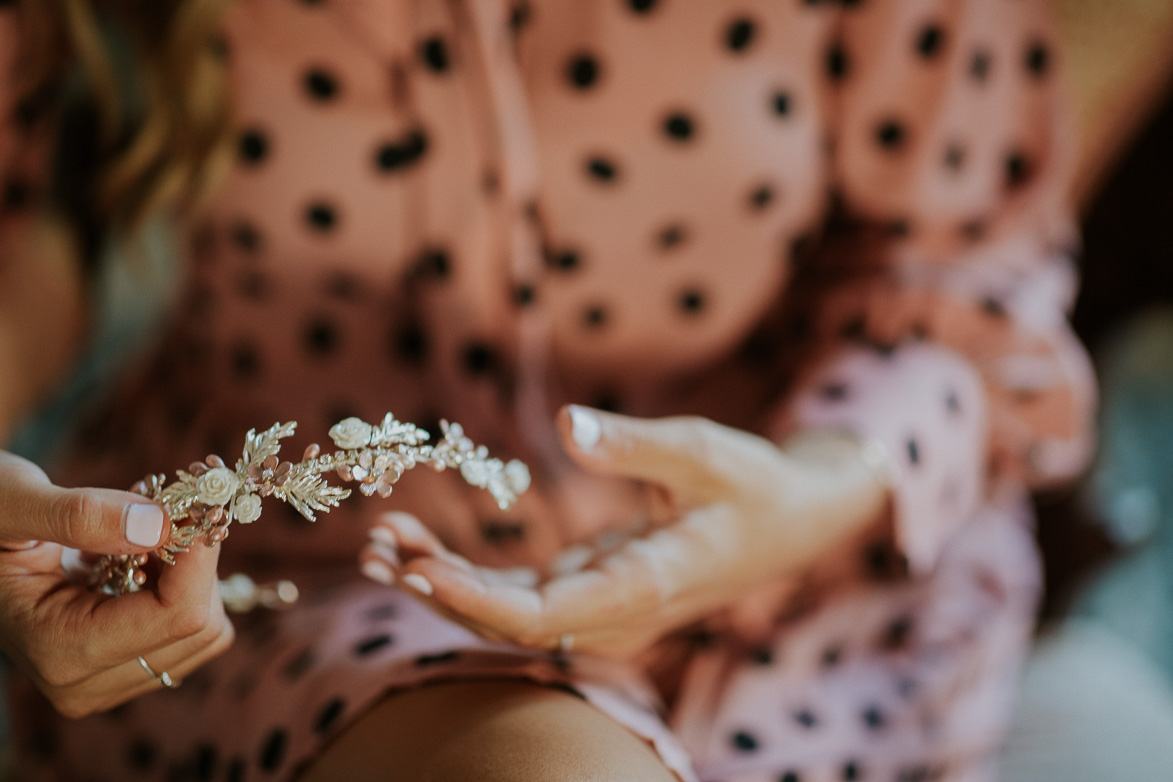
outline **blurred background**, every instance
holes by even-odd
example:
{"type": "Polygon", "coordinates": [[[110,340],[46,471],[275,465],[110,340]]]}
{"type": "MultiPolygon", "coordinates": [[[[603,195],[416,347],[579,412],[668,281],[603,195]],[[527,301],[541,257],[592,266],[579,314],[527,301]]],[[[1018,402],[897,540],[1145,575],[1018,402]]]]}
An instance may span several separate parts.
{"type": "MultiPolygon", "coordinates": [[[[1039,538],[1046,564],[1047,589],[1036,649],[1025,671],[1022,700],[1002,761],[1005,782],[1071,782],[1173,778],[1173,0],[1057,0],[1067,42],[1073,105],[1081,136],[1076,194],[1083,222],[1082,290],[1074,316],[1075,327],[1095,358],[1103,394],[1098,460],[1077,487],[1038,498],[1039,538]]],[[[16,439],[12,450],[41,459],[79,401],[100,388],[116,363],[150,327],[172,283],[163,264],[139,261],[128,268],[125,248],[112,248],[97,281],[99,317],[90,348],[69,384],[16,439]]],[[[150,260],[171,257],[166,226],[153,226],[134,253],[150,260]]],[[[0,707],[0,756],[6,731],[4,710],[0,707]]]]}

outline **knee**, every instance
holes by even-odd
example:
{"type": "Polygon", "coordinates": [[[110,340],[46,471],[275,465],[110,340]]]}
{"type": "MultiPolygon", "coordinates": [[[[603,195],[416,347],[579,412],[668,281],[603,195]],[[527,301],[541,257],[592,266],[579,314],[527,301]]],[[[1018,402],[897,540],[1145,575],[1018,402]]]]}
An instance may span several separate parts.
{"type": "Polygon", "coordinates": [[[675,779],[647,744],[589,704],[569,694],[522,684],[524,693],[511,697],[501,710],[488,719],[480,720],[449,740],[441,752],[436,754],[429,778],[435,782],[465,782],[471,779],[493,782],[668,782],[675,779]]]}

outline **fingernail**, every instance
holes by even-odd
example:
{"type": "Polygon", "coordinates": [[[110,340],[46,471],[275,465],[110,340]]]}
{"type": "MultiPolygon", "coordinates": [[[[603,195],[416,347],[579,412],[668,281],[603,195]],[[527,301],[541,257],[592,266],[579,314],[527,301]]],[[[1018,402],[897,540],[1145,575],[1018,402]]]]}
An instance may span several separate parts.
{"type": "Polygon", "coordinates": [[[601,437],[601,424],[597,416],[588,410],[577,406],[569,406],[572,426],[572,437],[577,447],[584,452],[589,452],[597,445],[601,437]]]}
{"type": "Polygon", "coordinates": [[[159,506],[152,503],[135,503],[124,507],[123,519],[124,531],[126,540],[133,545],[155,547],[161,542],[165,518],[162,510],[159,506]]]}
{"type": "Polygon", "coordinates": [[[415,573],[409,573],[402,576],[402,582],[423,595],[432,595],[434,590],[430,582],[422,575],[415,573]]]}
{"type": "Polygon", "coordinates": [[[369,537],[374,541],[384,544],[393,548],[397,547],[397,540],[395,534],[390,530],[383,526],[377,526],[370,528],[369,537]]]}
{"type": "Polygon", "coordinates": [[[391,585],[394,581],[394,575],[388,566],[377,560],[368,560],[362,564],[361,570],[364,575],[372,580],[385,585],[391,585]]]}

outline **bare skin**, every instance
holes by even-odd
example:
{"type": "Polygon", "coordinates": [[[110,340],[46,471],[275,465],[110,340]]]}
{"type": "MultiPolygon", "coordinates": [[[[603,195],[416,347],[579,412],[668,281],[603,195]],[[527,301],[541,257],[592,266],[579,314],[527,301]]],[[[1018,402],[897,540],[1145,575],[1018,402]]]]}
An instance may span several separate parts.
{"type": "Polygon", "coordinates": [[[676,779],[647,744],[588,704],[573,695],[522,681],[463,681],[437,684],[390,695],[331,744],[300,778],[300,782],[329,782],[342,779],[357,782],[393,780],[405,782],[536,782],[541,779],[568,782],[669,782],[676,779]]]}

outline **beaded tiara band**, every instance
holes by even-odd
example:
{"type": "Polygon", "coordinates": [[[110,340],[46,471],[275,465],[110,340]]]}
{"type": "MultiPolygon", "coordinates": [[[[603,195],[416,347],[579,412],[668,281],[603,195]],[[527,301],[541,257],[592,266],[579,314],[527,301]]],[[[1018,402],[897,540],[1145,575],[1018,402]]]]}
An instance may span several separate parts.
{"type": "MultiPolygon", "coordinates": [[[[387,497],[405,471],[424,464],[437,471],[456,469],[471,486],[487,490],[504,511],[530,486],[530,473],[523,462],[490,457],[487,448],[473,444],[459,424],[441,421],[442,437],[434,444],[428,443],[432,435],[413,424],[399,421],[389,412],[377,426],[352,417],[335,424],[328,432],[337,450],[325,454],[317,444],[309,445],[298,463],[278,459],[282,439],[295,433],[297,422],[277,423],[261,433],[251,429],[245,437],[243,453],[232,468],[215,454],[176,473],[176,480],[167,484],[165,474],[151,475],[135,484],[130,490],[156,501],[167,511],[172,525],[169,541],[152,553],[165,563],[174,565],[176,556],[199,544],[211,546],[227,539],[231,523],[251,524],[261,516],[262,498],[273,497],[289,504],[309,521],[316,521],[316,512],[328,512],[353,493],[350,489],[328,484],[324,476],[334,472],[342,481],[355,483],[362,495],[387,497]]],[[[148,554],[100,557],[89,582],[93,589],[115,595],[136,591],[146,585],[148,554]]]]}

